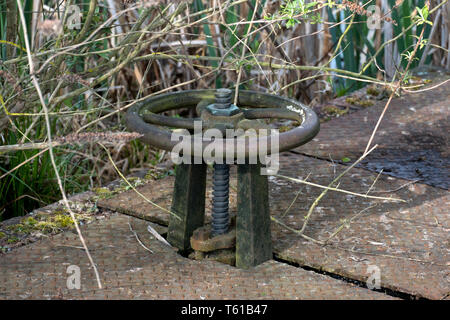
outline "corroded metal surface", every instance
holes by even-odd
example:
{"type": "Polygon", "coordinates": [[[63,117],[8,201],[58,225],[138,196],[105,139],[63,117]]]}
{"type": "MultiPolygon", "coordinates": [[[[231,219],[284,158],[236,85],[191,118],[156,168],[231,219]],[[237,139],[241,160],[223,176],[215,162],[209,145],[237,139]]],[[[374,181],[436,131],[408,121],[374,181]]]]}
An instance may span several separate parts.
{"type": "MultiPolygon", "coordinates": [[[[313,111],[297,101],[275,95],[245,90],[236,92],[235,101],[241,108],[232,103],[233,91],[226,88],[212,90],[191,90],[174,93],[168,93],[147,99],[129,109],[126,116],[128,129],[141,133],[143,141],[151,146],[173,152],[179,143],[173,139],[173,132],[156,126],[164,123],[164,117],[155,118],[153,114],[176,109],[200,107],[202,100],[209,100],[214,92],[215,102],[207,105],[200,114],[199,126],[205,129],[214,129],[224,133],[229,129],[241,129],[239,124],[243,121],[255,131],[251,120],[245,119],[243,109],[255,107],[263,118],[270,118],[270,114],[277,113],[276,108],[284,110],[277,116],[282,116],[287,113],[298,122],[298,126],[286,132],[271,134],[246,135],[243,130],[238,134],[234,133],[233,137],[219,138],[221,158],[242,160],[243,156],[248,159],[276,152],[289,150],[304,144],[316,136],[320,126],[318,117],[313,111]],[[277,142],[272,146],[273,138],[277,142]]],[[[238,164],[238,198],[236,232],[236,266],[240,268],[251,268],[272,258],[272,250],[267,176],[261,174],[261,164],[238,164]]],[[[206,163],[194,164],[181,163],[177,168],[167,240],[180,250],[188,250],[193,231],[203,225],[205,218],[206,163]]],[[[214,191],[212,218],[212,237],[228,232],[229,216],[229,165],[217,161],[218,152],[215,147],[213,187],[214,191]]],[[[204,155],[211,143],[210,138],[199,134],[194,123],[194,134],[185,130],[182,138],[191,144],[176,152],[194,159],[204,155]]],[[[185,128],[191,125],[184,120],[180,125],[185,128]]],[[[209,161],[204,156],[202,161],[209,161]]],[[[254,119],[255,125],[260,123],[254,119]]],[[[172,125],[177,124],[170,120],[172,125]]]]}
{"type": "Polygon", "coordinates": [[[222,249],[234,248],[236,243],[236,231],[233,226],[227,233],[222,234],[212,237],[211,234],[211,226],[204,226],[195,230],[192,237],[190,239],[191,246],[193,250],[204,252],[210,252],[215,250],[222,249]]]}
{"type": "Polygon", "coordinates": [[[205,216],[205,202],[206,180],[206,173],[207,169],[206,164],[181,164],[177,166],[175,182],[173,190],[173,198],[171,206],[171,213],[168,234],[168,241],[177,248],[184,250],[188,249],[190,245],[190,238],[195,230],[204,224],[205,216]]]}
{"type": "MultiPolygon", "coordinates": [[[[417,183],[404,186],[407,181],[386,176],[381,176],[369,195],[380,196],[391,196],[406,200],[406,202],[398,203],[363,198],[331,191],[319,202],[305,231],[306,235],[319,240],[326,240],[345,220],[354,219],[333,238],[328,246],[322,246],[308,241],[278,225],[273,225],[272,236],[276,255],[283,259],[361,281],[366,281],[371,274],[369,266],[376,266],[380,271],[382,287],[426,298],[439,299],[450,293],[450,244],[449,240],[450,222],[448,211],[450,203],[450,192],[417,183]],[[403,186],[399,191],[393,191],[403,186]]],[[[271,212],[276,214],[282,222],[297,230],[301,228],[308,209],[322,190],[273,177],[271,181],[271,212]],[[288,212],[284,215],[299,189],[301,194],[288,212]]],[[[310,173],[309,181],[328,186],[335,175],[343,171],[345,166],[301,156],[282,157],[280,173],[290,177],[305,177],[310,173]]],[[[378,175],[362,169],[355,169],[341,180],[339,188],[365,194],[378,175]]]]}
{"type": "MultiPolygon", "coordinates": [[[[126,116],[128,128],[144,135],[141,139],[146,143],[160,149],[172,151],[178,142],[171,139],[171,132],[154,125],[147,124],[142,117],[145,112],[152,114],[182,108],[194,108],[204,100],[211,100],[214,96],[215,90],[187,90],[179,92],[164,94],[152,97],[130,108],[126,116]]],[[[288,113],[294,118],[296,113],[301,115],[302,123],[293,129],[279,134],[279,150],[283,151],[291,149],[304,144],[311,140],[319,132],[319,119],[313,111],[297,101],[279,96],[258,92],[243,90],[239,92],[238,103],[239,107],[247,107],[269,109],[259,111],[267,117],[274,113],[273,108],[281,108],[286,110],[282,113],[276,113],[278,117],[288,113]]],[[[267,146],[267,150],[271,150],[272,137],[268,136],[251,137],[244,141],[245,145],[244,154],[248,156],[258,155],[258,146],[263,145],[267,146]]],[[[203,141],[202,137],[191,136],[191,148],[182,151],[189,155],[196,155],[197,146],[203,146],[201,152],[211,141],[203,141]]],[[[235,154],[236,143],[226,143],[226,139],[223,139],[223,144],[224,155],[235,154]]],[[[186,120],[180,126],[189,128],[191,121],[186,120]]],[[[148,121],[153,118],[146,116],[148,121]]],[[[157,123],[162,123],[160,118],[157,123]]]]}
{"type": "Polygon", "coordinates": [[[238,165],[237,171],[238,177],[238,198],[236,222],[236,266],[240,268],[250,268],[268,260],[272,258],[272,249],[270,225],[270,217],[268,193],[268,179],[266,175],[260,175],[261,165],[257,164],[248,164],[244,165],[238,165]]]}
{"type": "Polygon", "coordinates": [[[335,279],[273,261],[269,261],[251,270],[242,270],[212,261],[195,261],[180,256],[170,248],[152,238],[146,229],[146,221],[118,214],[103,222],[90,225],[83,229],[88,246],[98,267],[104,288],[98,290],[93,272],[83,251],[78,248],[79,241],[74,233],[67,232],[19,249],[13,253],[0,256],[0,269],[9,271],[0,273],[0,299],[240,299],[392,299],[389,296],[351,285],[335,279]],[[81,289],[67,289],[67,278],[73,274],[67,272],[67,268],[72,265],[80,266],[81,289]],[[140,245],[132,231],[134,231],[144,245],[154,253],[149,252],[140,245]]]}
{"type": "MultiPolygon", "coordinates": [[[[380,171],[397,177],[414,180],[419,179],[424,183],[446,189],[450,188],[450,149],[448,133],[450,129],[449,121],[450,81],[438,87],[419,93],[404,94],[400,97],[393,100],[382,121],[373,143],[380,146],[364,160],[363,166],[371,170],[380,171]]],[[[364,151],[378,119],[387,100],[379,101],[375,105],[351,114],[322,124],[320,133],[309,143],[294,150],[302,153],[326,159],[333,159],[338,161],[344,158],[348,158],[354,161],[358,159],[364,151]]]]}

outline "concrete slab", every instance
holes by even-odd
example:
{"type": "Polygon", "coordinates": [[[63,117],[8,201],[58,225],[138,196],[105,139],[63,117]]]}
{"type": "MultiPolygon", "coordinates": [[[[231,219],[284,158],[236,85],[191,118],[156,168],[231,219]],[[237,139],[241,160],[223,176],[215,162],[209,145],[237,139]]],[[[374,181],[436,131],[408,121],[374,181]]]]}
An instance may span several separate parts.
{"type": "MultiPolygon", "coordinates": [[[[378,172],[382,169],[385,174],[412,180],[420,179],[424,183],[446,189],[450,188],[450,150],[448,133],[450,129],[450,81],[441,86],[424,92],[404,94],[400,97],[393,100],[381,123],[372,145],[379,144],[378,148],[374,151],[362,162],[362,166],[378,172]]],[[[349,158],[353,161],[357,160],[363,153],[378,119],[387,100],[379,101],[375,105],[328,122],[322,123],[320,133],[313,141],[294,150],[301,153],[325,159],[333,159],[339,161],[344,158],[349,158]]]]}
{"type": "Polygon", "coordinates": [[[392,297],[349,284],[329,277],[273,261],[269,261],[251,270],[241,270],[223,264],[210,261],[199,262],[182,257],[165,245],[152,238],[146,229],[147,221],[116,214],[106,221],[89,225],[82,230],[100,273],[104,288],[99,290],[84,251],[78,248],[79,242],[76,234],[69,232],[17,249],[14,253],[2,255],[0,259],[0,299],[393,299],[392,297]],[[73,272],[67,273],[68,267],[74,265],[80,267],[81,289],[68,289],[67,280],[73,272]],[[137,242],[136,235],[146,248],[137,242]]]}
{"type": "Polygon", "coordinates": [[[107,199],[100,199],[97,204],[100,207],[115,211],[159,224],[168,225],[169,217],[168,213],[158,208],[146,200],[147,198],[159,206],[170,210],[170,206],[172,199],[172,192],[175,178],[172,176],[165,177],[167,178],[154,181],[136,188],[137,191],[142,194],[145,198],[142,197],[133,190],[126,191],[107,199]]]}
{"type": "MultiPolygon", "coordinates": [[[[396,191],[392,191],[404,186],[407,181],[385,176],[381,176],[369,195],[380,196],[391,196],[408,201],[403,203],[396,203],[362,198],[331,191],[319,202],[305,231],[306,235],[319,240],[325,240],[341,225],[359,213],[342,231],[325,246],[313,243],[278,225],[274,225],[272,231],[274,250],[277,256],[286,260],[361,281],[366,281],[374,271],[368,266],[375,266],[380,271],[382,287],[431,299],[441,299],[450,293],[450,218],[448,214],[450,199],[449,192],[422,184],[411,184],[396,191]]],[[[313,202],[322,190],[273,177],[271,192],[272,214],[282,216],[300,188],[301,195],[281,220],[288,226],[299,230],[303,224],[304,216],[313,202]]],[[[290,177],[305,177],[310,172],[310,182],[328,185],[336,174],[344,170],[345,166],[306,157],[286,157],[281,160],[282,168],[280,173],[290,177]]],[[[375,173],[360,169],[356,169],[342,179],[339,188],[365,194],[376,177],[375,173]]]]}
{"type": "MultiPolygon", "coordinates": [[[[439,299],[450,292],[450,244],[448,236],[450,229],[450,218],[447,211],[450,203],[449,192],[418,183],[408,185],[395,192],[400,187],[404,186],[408,181],[381,175],[370,194],[375,196],[394,197],[407,200],[403,203],[395,203],[378,200],[367,199],[330,191],[317,207],[304,234],[323,241],[334,232],[342,223],[344,219],[349,219],[362,210],[366,210],[335,237],[328,246],[317,245],[276,224],[272,224],[272,232],[274,252],[281,259],[364,282],[369,279],[368,266],[373,265],[380,269],[382,287],[426,298],[439,299]]],[[[320,193],[321,189],[292,182],[276,177],[269,177],[271,214],[279,218],[290,227],[300,229],[308,209],[320,193]],[[288,212],[284,214],[300,189],[301,194],[288,212]]],[[[280,159],[281,169],[279,173],[294,178],[305,178],[310,173],[309,181],[324,185],[328,185],[336,175],[347,168],[343,165],[285,152],[280,159]]],[[[150,205],[143,205],[142,200],[135,199],[130,205],[127,201],[136,197],[131,190],[113,199],[107,200],[109,208],[120,211],[133,211],[150,217],[154,214],[163,217],[160,221],[167,226],[169,216],[150,205]]],[[[369,171],[356,168],[341,180],[340,188],[364,194],[370,187],[378,175],[369,171]]],[[[151,199],[153,190],[151,185],[139,187],[139,191],[151,199]]],[[[170,206],[170,199],[155,198],[156,204],[170,206]]],[[[236,211],[234,202],[231,209],[236,211]]],[[[167,190],[158,192],[167,194],[167,190]]],[[[167,188],[172,189],[171,185],[167,184],[167,188]]]]}
{"type": "MultiPolygon", "coordinates": [[[[137,194],[132,190],[130,190],[116,195],[110,198],[99,200],[97,204],[99,207],[108,209],[167,226],[169,221],[168,213],[158,208],[137,194]]],[[[172,199],[172,193],[175,180],[173,176],[169,176],[163,179],[154,181],[136,188],[137,191],[157,205],[166,209],[170,210],[172,199]]],[[[230,167],[230,212],[236,214],[237,197],[236,186],[237,186],[236,171],[236,166],[230,167]]],[[[211,221],[212,191],[212,169],[208,167],[208,172],[206,188],[206,199],[205,204],[206,208],[205,215],[206,222],[211,221]]]]}

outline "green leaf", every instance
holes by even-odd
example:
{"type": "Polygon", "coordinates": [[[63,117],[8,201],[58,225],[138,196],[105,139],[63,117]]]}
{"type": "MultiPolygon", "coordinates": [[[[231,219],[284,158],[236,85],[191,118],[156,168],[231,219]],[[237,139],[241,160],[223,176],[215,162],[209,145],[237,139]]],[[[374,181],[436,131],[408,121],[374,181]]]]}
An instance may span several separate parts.
{"type": "Polygon", "coordinates": [[[340,160],[345,163],[346,163],[351,161],[351,159],[347,157],[344,157],[340,160]]]}

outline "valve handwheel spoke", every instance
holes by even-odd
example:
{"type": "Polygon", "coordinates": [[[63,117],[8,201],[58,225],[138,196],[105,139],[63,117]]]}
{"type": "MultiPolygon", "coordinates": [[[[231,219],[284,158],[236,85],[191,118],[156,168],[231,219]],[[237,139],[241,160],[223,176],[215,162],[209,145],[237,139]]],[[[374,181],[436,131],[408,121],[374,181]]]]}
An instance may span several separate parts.
{"type": "MultiPolygon", "coordinates": [[[[253,128],[254,129],[273,129],[273,127],[260,121],[252,121],[250,120],[263,119],[287,119],[296,121],[299,123],[303,122],[302,116],[298,113],[282,108],[256,108],[252,109],[242,109],[245,119],[241,121],[242,123],[238,123],[238,128],[247,129],[253,128]]],[[[142,118],[146,123],[161,126],[165,126],[180,129],[187,129],[194,130],[194,121],[201,121],[201,118],[177,118],[148,112],[142,114],[142,118]]],[[[207,104],[211,104],[209,100],[205,100],[207,104]]]]}
{"type": "Polygon", "coordinates": [[[170,117],[162,115],[151,113],[144,113],[142,117],[145,122],[150,124],[170,127],[182,129],[189,129],[194,130],[194,121],[202,120],[198,118],[180,118],[170,117]]]}

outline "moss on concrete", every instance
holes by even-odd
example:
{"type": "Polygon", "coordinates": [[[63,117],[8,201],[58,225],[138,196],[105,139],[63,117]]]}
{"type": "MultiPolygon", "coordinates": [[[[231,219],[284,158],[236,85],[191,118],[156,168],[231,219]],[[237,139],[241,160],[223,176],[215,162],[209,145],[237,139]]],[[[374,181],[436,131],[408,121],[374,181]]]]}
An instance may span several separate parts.
{"type": "Polygon", "coordinates": [[[99,198],[105,198],[109,197],[114,194],[113,193],[112,191],[105,187],[101,187],[97,188],[94,188],[93,191],[99,198]]]}
{"type": "Polygon", "coordinates": [[[328,105],[330,106],[325,106],[322,110],[329,115],[340,116],[348,113],[349,112],[349,108],[344,109],[338,108],[339,107],[328,105]]]}
{"type": "MultiPolygon", "coordinates": [[[[70,215],[66,214],[64,210],[56,210],[52,213],[48,214],[40,214],[33,217],[26,217],[22,219],[20,223],[15,224],[5,227],[5,231],[9,231],[10,235],[8,240],[14,236],[11,235],[25,235],[33,233],[38,232],[46,234],[53,233],[61,230],[74,228],[75,224],[70,215]]],[[[81,214],[74,214],[77,221],[89,219],[89,217],[81,214]]],[[[7,233],[2,233],[4,237],[8,237],[7,233]]]]}
{"type": "Polygon", "coordinates": [[[9,238],[8,237],[7,242],[8,244],[12,244],[18,242],[19,240],[20,239],[14,236],[13,236],[9,238]]]}
{"type": "Polygon", "coordinates": [[[363,99],[356,97],[347,97],[345,101],[350,104],[359,106],[364,107],[368,107],[374,105],[374,102],[368,99],[363,99]]]}
{"type": "Polygon", "coordinates": [[[369,86],[368,88],[367,86],[366,92],[368,95],[375,96],[375,97],[379,95],[381,92],[380,90],[375,87],[377,86],[369,86]]]}

